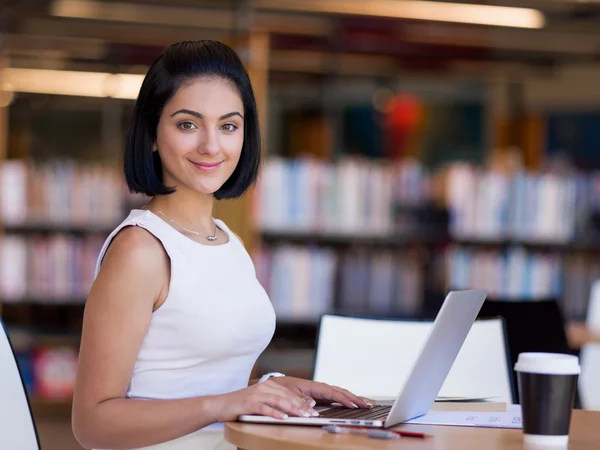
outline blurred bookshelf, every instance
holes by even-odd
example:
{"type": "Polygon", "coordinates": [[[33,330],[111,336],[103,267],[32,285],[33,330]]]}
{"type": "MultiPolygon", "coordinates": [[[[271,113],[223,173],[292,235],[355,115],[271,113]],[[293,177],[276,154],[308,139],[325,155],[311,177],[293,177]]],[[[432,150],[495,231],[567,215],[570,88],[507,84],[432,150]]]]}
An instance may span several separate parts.
{"type": "Polygon", "coordinates": [[[0,239],[0,292],[2,317],[8,328],[35,414],[40,415],[69,414],[82,322],[84,302],[92,282],[97,255],[104,240],[122,217],[130,200],[125,191],[116,166],[105,162],[58,157],[39,161],[25,158],[5,160],[0,167],[0,215],[2,219],[2,235],[0,239]]]}
{"type": "MultiPolygon", "coordinates": [[[[313,52],[289,51],[284,35],[272,35],[247,54],[266,54],[266,67],[251,67],[267,141],[264,170],[253,194],[239,203],[219,202],[217,215],[242,237],[252,255],[259,280],[272,299],[278,318],[274,341],[258,363],[261,372],[274,371],[310,376],[319,315],[330,312],[385,317],[432,317],[448,289],[483,288],[494,298],[531,301],[557,297],[568,321],[584,321],[591,280],[600,277],[600,220],[600,175],[562,166],[545,168],[539,162],[565,143],[537,123],[561,121],[560,114],[533,112],[526,117],[501,117],[491,91],[503,90],[512,80],[491,81],[486,76],[457,74],[447,68],[430,77],[395,62],[384,70],[374,63],[382,59],[366,54],[347,65],[353,49],[340,50],[320,68],[302,69],[303,64],[314,62],[313,52]],[[503,135],[501,128],[525,130],[516,142],[503,135]],[[514,144],[522,144],[517,165],[514,161],[514,144]],[[505,162],[494,161],[496,145],[505,162]],[[544,134],[549,134],[548,148],[543,148],[544,134]]],[[[2,234],[0,242],[0,312],[12,331],[36,411],[67,411],[83,310],[101,243],[137,200],[127,195],[116,164],[125,122],[133,102],[110,99],[74,99],[67,96],[19,95],[11,106],[8,156],[0,167],[0,205],[2,234]],[[50,106],[60,103],[60,114],[50,106]]],[[[373,28],[360,33],[378,34],[373,28]]]]}
{"type": "MultiPolygon", "coordinates": [[[[267,352],[258,360],[261,370],[277,368],[301,376],[310,376],[319,316],[325,313],[355,314],[374,317],[415,318],[432,317],[448,289],[481,288],[488,290],[491,298],[530,300],[558,298],[566,318],[571,322],[584,321],[590,282],[600,275],[598,220],[599,190],[594,189],[598,175],[575,173],[546,179],[544,174],[528,174],[527,183],[522,183],[523,173],[494,173],[476,165],[452,164],[438,173],[409,158],[388,163],[366,158],[354,158],[341,162],[325,162],[307,158],[269,158],[255,193],[253,216],[257,226],[260,246],[252,252],[258,278],[272,299],[278,318],[276,335],[267,352]],[[521,217],[517,199],[530,196],[546,217],[521,217]],[[564,204],[543,205],[546,190],[559,192],[564,204]],[[489,178],[497,184],[489,188],[489,178]]],[[[120,217],[104,216],[97,224],[84,215],[75,218],[67,204],[50,207],[36,196],[35,182],[40,170],[53,173],[56,184],[67,183],[56,175],[61,164],[52,164],[41,169],[24,162],[11,161],[2,165],[0,184],[10,183],[10,200],[0,194],[0,205],[5,223],[0,249],[0,282],[3,318],[14,331],[30,335],[17,342],[22,365],[27,368],[34,409],[43,414],[67,412],[69,400],[60,397],[61,382],[36,388],[36,377],[44,379],[36,365],[57,364],[66,380],[73,369],[84,304],[100,245],[120,217]],[[60,214],[51,215],[51,208],[64,208],[60,214]]],[[[106,185],[86,190],[69,185],[48,188],[54,192],[112,192],[113,198],[102,201],[124,215],[131,201],[107,169],[106,185]]],[[[67,181],[72,184],[79,167],[70,161],[67,181]]],[[[86,203],[74,195],[69,204],[86,203]]]]}
{"type": "Polygon", "coordinates": [[[264,370],[274,369],[287,348],[295,357],[289,361],[291,372],[310,377],[311,370],[306,367],[314,356],[319,316],[324,313],[354,314],[372,317],[405,318],[433,318],[448,289],[480,288],[488,290],[490,300],[523,301],[557,299],[567,320],[567,333],[572,336],[585,319],[590,285],[600,274],[598,211],[598,174],[574,171],[566,174],[527,171],[522,167],[512,171],[491,169],[474,164],[453,163],[438,171],[431,171],[411,160],[382,163],[367,159],[337,163],[308,158],[289,160],[277,158],[268,162],[258,188],[255,212],[262,245],[254,255],[259,279],[271,297],[278,315],[277,337],[268,354],[259,360],[264,370]],[[359,180],[351,190],[345,187],[346,170],[354,171],[350,179],[359,180]],[[374,208],[381,208],[380,221],[371,216],[374,208]],[[419,192],[411,197],[402,197],[407,192],[419,192]],[[372,205],[383,197],[384,204],[372,205]]]}
{"type": "Polygon", "coordinates": [[[366,299],[362,307],[353,300],[349,311],[378,314],[402,313],[401,301],[410,306],[404,312],[418,312],[418,300],[406,300],[424,297],[423,285],[436,292],[473,287],[488,289],[491,297],[529,299],[554,297],[562,299],[564,287],[577,294],[562,302],[568,319],[582,320],[587,306],[586,290],[600,271],[593,254],[599,249],[597,175],[576,173],[561,175],[528,173],[522,170],[507,174],[460,163],[448,166],[443,179],[444,204],[434,198],[432,187],[435,175],[413,161],[384,165],[366,160],[333,164],[304,160],[269,162],[257,194],[256,215],[263,247],[255,256],[259,275],[276,305],[281,301],[283,318],[303,320],[331,311],[347,312],[342,300],[357,296],[366,299]],[[405,293],[400,285],[392,287],[391,279],[415,269],[410,279],[419,279],[416,273],[425,270],[442,270],[438,273],[428,273],[405,293]],[[320,298],[316,303],[303,304],[302,296],[320,298]],[[351,191],[344,184],[346,177],[357,180],[351,191]],[[573,278],[583,287],[572,291],[573,278]],[[319,279],[310,269],[326,274],[319,279]],[[419,193],[404,199],[405,192],[419,193]],[[282,186],[278,191],[271,186],[277,183],[282,186]],[[370,279],[370,273],[382,277],[370,279]],[[377,207],[382,213],[375,218],[377,207]],[[412,187],[405,182],[413,179],[412,187]]]}
{"type": "Polygon", "coordinates": [[[97,257],[104,240],[110,232],[122,219],[127,202],[123,184],[116,168],[103,164],[79,164],[71,160],[36,165],[23,160],[9,160],[2,165],[0,176],[1,190],[0,199],[3,234],[0,250],[0,294],[5,304],[20,302],[32,304],[82,302],[90,288],[97,257]]]}

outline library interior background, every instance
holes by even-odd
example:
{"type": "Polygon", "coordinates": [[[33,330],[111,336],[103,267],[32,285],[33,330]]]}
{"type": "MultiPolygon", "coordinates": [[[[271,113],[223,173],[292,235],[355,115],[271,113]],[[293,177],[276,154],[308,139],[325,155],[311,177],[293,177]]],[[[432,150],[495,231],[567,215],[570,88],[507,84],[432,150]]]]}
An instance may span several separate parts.
{"type": "Polygon", "coordinates": [[[216,39],[235,47],[250,73],[258,102],[263,136],[263,167],[257,186],[241,199],[218,202],[215,213],[242,238],[278,316],[275,337],[254,368],[256,373],[275,371],[311,378],[319,318],[324,312],[411,320],[434,317],[448,289],[485,288],[491,300],[501,302],[557,302],[567,331],[586,321],[593,283],[600,275],[600,1],[490,0],[484,5],[503,8],[492,14],[455,14],[455,3],[443,1],[419,14],[421,1],[369,0],[367,9],[360,2],[283,0],[3,0],[0,4],[0,313],[15,349],[36,418],[44,450],[80,448],[70,433],[70,408],[84,306],[100,247],[110,231],[147,198],[127,192],[120,166],[125,133],[143,74],[167,45],[181,40],[216,39]]]}

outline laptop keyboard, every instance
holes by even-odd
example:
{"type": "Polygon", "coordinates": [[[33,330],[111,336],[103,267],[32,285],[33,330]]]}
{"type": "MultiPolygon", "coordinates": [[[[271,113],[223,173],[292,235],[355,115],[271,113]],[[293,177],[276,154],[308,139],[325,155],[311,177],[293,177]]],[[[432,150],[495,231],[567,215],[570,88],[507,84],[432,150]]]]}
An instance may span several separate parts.
{"type": "Polygon", "coordinates": [[[375,406],[369,409],[358,409],[348,408],[344,406],[334,407],[320,411],[319,418],[347,419],[374,420],[387,417],[388,414],[391,409],[391,406],[375,406]]]}

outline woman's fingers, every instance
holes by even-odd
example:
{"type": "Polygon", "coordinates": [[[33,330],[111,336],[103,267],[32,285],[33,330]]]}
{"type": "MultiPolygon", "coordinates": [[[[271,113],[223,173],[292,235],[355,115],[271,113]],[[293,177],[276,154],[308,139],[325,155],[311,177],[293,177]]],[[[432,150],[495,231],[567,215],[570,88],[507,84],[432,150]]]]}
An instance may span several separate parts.
{"type": "Polygon", "coordinates": [[[266,416],[272,417],[276,419],[284,420],[288,418],[288,414],[278,410],[264,403],[259,403],[256,413],[261,415],[266,416]]]}
{"type": "Polygon", "coordinates": [[[273,381],[269,380],[263,383],[264,384],[263,388],[268,392],[292,399],[298,407],[305,407],[307,402],[305,401],[304,394],[300,392],[295,392],[273,381]]]}
{"type": "Polygon", "coordinates": [[[261,389],[268,399],[267,403],[271,406],[287,413],[301,417],[309,417],[319,415],[312,407],[316,402],[311,398],[300,392],[296,393],[291,390],[276,383],[267,381],[261,389]]]}
{"type": "Polygon", "coordinates": [[[349,399],[360,408],[370,408],[374,406],[368,402],[345,389],[337,387],[333,387],[342,393],[345,397],[349,399]]]}
{"type": "Polygon", "coordinates": [[[299,407],[295,398],[286,397],[277,395],[267,395],[264,400],[265,403],[271,407],[288,414],[300,417],[310,417],[318,415],[318,413],[308,406],[304,400],[299,400],[303,403],[304,407],[299,407]]]}
{"type": "Polygon", "coordinates": [[[370,408],[373,406],[357,396],[346,390],[341,388],[321,383],[317,383],[313,390],[315,397],[333,402],[336,402],[350,408],[370,408]]]}
{"type": "MultiPolygon", "coordinates": [[[[310,412],[314,414],[315,412],[312,408],[316,405],[316,401],[311,397],[303,392],[298,388],[291,389],[273,381],[271,381],[272,384],[270,385],[273,389],[278,390],[283,393],[283,392],[290,393],[297,396],[305,402],[310,408],[310,412]]],[[[302,403],[301,406],[305,406],[302,403]]]]}
{"type": "Polygon", "coordinates": [[[313,407],[316,405],[316,401],[311,397],[302,393],[299,391],[298,395],[312,408],[313,407]]]}

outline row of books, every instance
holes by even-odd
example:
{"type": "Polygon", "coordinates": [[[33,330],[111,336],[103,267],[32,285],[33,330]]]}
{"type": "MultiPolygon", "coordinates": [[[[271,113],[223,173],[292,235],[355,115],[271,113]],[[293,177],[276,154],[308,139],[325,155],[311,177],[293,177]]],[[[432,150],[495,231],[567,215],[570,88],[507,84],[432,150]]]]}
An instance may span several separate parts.
{"type": "Polygon", "coordinates": [[[354,250],[344,255],[341,262],[340,275],[340,291],[339,307],[341,311],[356,314],[381,315],[400,314],[411,316],[420,312],[424,296],[423,266],[419,258],[402,252],[374,250],[354,250]]]}
{"type": "Polygon", "coordinates": [[[254,257],[258,278],[270,297],[279,319],[284,320],[316,320],[321,314],[333,311],[358,314],[375,314],[380,315],[404,313],[408,315],[419,312],[423,297],[423,272],[418,258],[408,254],[403,254],[387,250],[337,252],[331,249],[289,245],[277,245],[269,248],[262,248],[254,257]]]}
{"type": "MultiPolygon", "coordinates": [[[[287,159],[271,158],[265,165],[256,190],[255,217],[258,227],[264,231],[348,233],[375,235],[386,235],[404,228],[401,223],[402,217],[397,212],[399,206],[423,206],[433,202],[433,175],[418,162],[411,160],[382,162],[351,158],[334,163],[325,163],[309,158],[287,159]]],[[[591,214],[600,210],[600,174],[571,173],[567,174],[514,172],[510,174],[498,171],[483,170],[466,163],[453,163],[449,167],[445,181],[445,200],[449,213],[451,234],[458,238],[492,240],[514,239],[547,243],[563,243],[588,230],[591,214]]]]}
{"type": "Polygon", "coordinates": [[[556,299],[560,302],[564,316],[568,319],[585,320],[587,315],[592,283],[600,278],[600,259],[596,254],[574,253],[567,256],[556,253],[529,252],[520,247],[514,247],[504,251],[474,251],[470,248],[456,246],[446,252],[446,276],[449,287],[458,289],[469,288],[480,288],[488,291],[490,298],[509,300],[521,300],[556,299]]]}
{"type": "Polygon", "coordinates": [[[282,245],[269,249],[263,247],[254,257],[255,265],[258,279],[269,295],[279,320],[314,320],[324,313],[331,311],[334,306],[334,284],[337,261],[336,254],[330,249],[282,245]]]}
{"type": "Polygon", "coordinates": [[[561,257],[557,254],[529,252],[520,247],[511,248],[505,251],[483,251],[459,246],[455,246],[447,250],[447,275],[448,285],[454,289],[484,289],[488,291],[490,298],[505,299],[538,299],[559,298],[562,294],[562,273],[563,265],[561,257]]]}
{"type": "Polygon", "coordinates": [[[268,160],[264,167],[256,190],[255,219],[260,229],[271,231],[316,231],[348,233],[388,234],[394,230],[394,210],[397,205],[421,205],[430,198],[430,177],[423,167],[415,161],[408,161],[391,163],[348,158],[336,163],[326,163],[308,158],[289,160],[275,157],[268,160]]]}
{"type": "MultiPolygon", "coordinates": [[[[425,293],[423,261],[418,253],[402,251],[355,249],[343,251],[307,246],[276,245],[262,248],[254,257],[258,277],[271,299],[280,320],[316,320],[322,313],[339,312],[351,314],[415,316],[422,312],[425,293]]],[[[440,273],[428,279],[428,289],[433,292],[455,289],[483,289],[489,292],[489,298],[515,301],[557,299],[561,302],[565,316],[569,319],[584,319],[586,314],[591,283],[600,277],[600,258],[574,254],[565,260],[559,253],[532,252],[519,247],[513,247],[503,251],[479,250],[461,246],[451,246],[432,265],[432,270],[440,273]]]]}
{"type": "Polygon", "coordinates": [[[563,175],[549,173],[543,174],[534,174],[522,172],[510,175],[492,171],[481,171],[467,164],[456,164],[451,168],[447,181],[448,207],[450,215],[450,231],[453,236],[461,238],[500,239],[512,238],[531,241],[554,242],[567,242],[585,230],[591,213],[598,210],[600,203],[600,174],[575,174],[563,175]]]}
{"type": "Polygon", "coordinates": [[[115,166],[103,164],[84,164],[66,160],[36,164],[23,160],[7,160],[0,165],[0,216],[4,226],[39,225],[55,225],[59,224],[82,225],[98,228],[115,225],[122,218],[126,192],[122,177],[115,166]]]}
{"type": "Polygon", "coordinates": [[[104,240],[101,236],[78,237],[55,234],[49,236],[28,237],[13,235],[5,235],[0,240],[0,295],[3,302],[16,302],[27,300],[50,302],[65,302],[82,301],[87,295],[93,281],[95,265],[104,240]]]}

